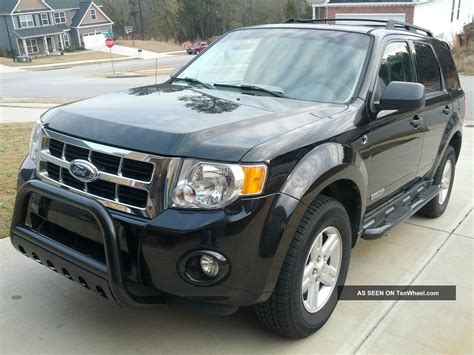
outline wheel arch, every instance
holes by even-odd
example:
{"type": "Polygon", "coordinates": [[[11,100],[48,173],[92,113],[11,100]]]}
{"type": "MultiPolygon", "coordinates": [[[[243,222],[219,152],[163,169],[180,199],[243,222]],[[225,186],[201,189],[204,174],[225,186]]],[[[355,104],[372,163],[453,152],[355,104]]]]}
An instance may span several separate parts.
{"type": "Polygon", "coordinates": [[[356,241],[362,217],[365,211],[368,180],[368,171],[359,153],[350,147],[338,143],[330,142],[321,145],[313,149],[298,163],[282,188],[282,192],[298,199],[308,206],[312,203],[317,196],[321,194],[334,198],[344,205],[350,218],[353,231],[353,246],[356,241]]]}
{"type": "Polygon", "coordinates": [[[262,295],[260,301],[267,299],[272,293],[289,246],[301,220],[304,216],[308,208],[319,195],[326,194],[342,203],[348,213],[351,222],[352,234],[352,246],[356,243],[360,226],[365,209],[367,192],[368,176],[367,170],[362,158],[355,150],[348,146],[333,142],[329,142],[318,146],[309,152],[298,162],[281,189],[279,195],[265,224],[263,240],[273,248],[264,248],[270,252],[264,256],[273,257],[273,264],[262,295]]]}
{"type": "Polygon", "coordinates": [[[448,144],[454,148],[456,156],[456,162],[458,159],[460,154],[462,143],[462,134],[460,131],[456,131],[450,140],[448,144]]]}
{"type": "Polygon", "coordinates": [[[333,198],[342,204],[348,214],[351,223],[352,235],[351,245],[354,247],[357,241],[362,217],[362,198],[358,186],[354,181],[347,179],[342,179],[336,181],[325,187],[321,194],[333,198]]]}

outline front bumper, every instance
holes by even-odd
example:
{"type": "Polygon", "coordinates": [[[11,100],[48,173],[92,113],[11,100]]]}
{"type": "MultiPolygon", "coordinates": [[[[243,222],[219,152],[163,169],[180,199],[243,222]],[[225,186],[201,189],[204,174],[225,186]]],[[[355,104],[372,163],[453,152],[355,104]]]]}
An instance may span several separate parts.
{"type": "Polygon", "coordinates": [[[286,252],[287,242],[282,243],[283,235],[292,235],[294,223],[288,223],[295,210],[302,207],[298,200],[285,195],[273,195],[265,197],[243,200],[225,210],[211,211],[191,211],[168,209],[153,219],[147,219],[109,210],[95,200],[81,196],[65,189],[52,186],[34,179],[34,171],[30,175],[25,167],[20,173],[18,194],[11,229],[12,242],[16,249],[82,285],[128,308],[140,308],[185,299],[200,304],[211,304],[221,307],[251,305],[265,300],[270,296],[286,252]],[[183,256],[192,251],[205,249],[219,252],[230,261],[230,272],[219,284],[203,287],[190,283],[179,273],[179,263],[183,256]],[[71,220],[72,231],[81,234],[81,225],[86,237],[103,246],[103,258],[88,253],[72,244],[63,243],[64,237],[52,238],[45,232],[44,223],[34,223],[29,216],[32,211],[46,220],[51,216],[55,215],[61,226],[55,225],[56,234],[66,232],[68,225],[65,221],[71,220]],[[96,234],[91,226],[97,226],[96,234]]]}

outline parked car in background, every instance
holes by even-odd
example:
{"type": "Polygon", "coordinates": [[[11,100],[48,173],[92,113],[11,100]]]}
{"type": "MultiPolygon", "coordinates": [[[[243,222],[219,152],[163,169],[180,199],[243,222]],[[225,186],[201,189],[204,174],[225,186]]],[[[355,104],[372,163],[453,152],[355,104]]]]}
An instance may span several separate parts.
{"type": "Polygon", "coordinates": [[[187,53],[191,55],[194,54],[198,54],[201,52],[209,46],[208,42],[194,42],[192,46],[186,49],[187,53]]]}
{"type": "Polygon", "coordinates": [[[19,252],[102,296],[132,309],[170,302],[187,302],[212,313],[230,314],[242,306],[253,306],[263,324],[286,337],[304,338],[323,326],[335,308],[348,272],[352,249],[360,238],[371,240],[384,236],[392,228],[416,213],[432,219],[443,214],[448,205],[461,146],[466,101],[448,45],[434,38],[428,30],[393,21],[372,26],[307,23],[294,22],[245,28],[230,32],[172,76],[165,84],[135,88],[58,107],[45,113],[32,132],[30,151],[19,172],[17,197],[11,226],[11,242],[19,252]]]}

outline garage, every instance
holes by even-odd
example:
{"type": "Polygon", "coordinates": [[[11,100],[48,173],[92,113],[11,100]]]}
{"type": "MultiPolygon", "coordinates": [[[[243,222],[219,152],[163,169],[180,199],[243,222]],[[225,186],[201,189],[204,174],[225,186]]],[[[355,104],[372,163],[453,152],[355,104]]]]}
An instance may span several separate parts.
{"type": "Polygon", "coordinates": [[[99,47],[104,45],[105,41],[105,36],[99,31],[94,31],[96,32],[83,33],[82,36],[83,44],[86,49],[89,49],[99,47]]]}
{"type": "Polygon", "coordinates": [[[405,13],[360,13],[355,12],[351,13],[336,13],[336,19],[341,19],[341,21],[336,21],[340,24],[344,24],[344,21],[342,19],[346,18],[346,19],[350,18],[361,19],[361,22],[355,21],[357,22],[351,21],[350,24],[358,24],[362,25],[367,23],[362,20],[365,19],[378,20],[382,20],[386,21],[391,19],[398,21],[405,22],[406,18],[405,13]]]}

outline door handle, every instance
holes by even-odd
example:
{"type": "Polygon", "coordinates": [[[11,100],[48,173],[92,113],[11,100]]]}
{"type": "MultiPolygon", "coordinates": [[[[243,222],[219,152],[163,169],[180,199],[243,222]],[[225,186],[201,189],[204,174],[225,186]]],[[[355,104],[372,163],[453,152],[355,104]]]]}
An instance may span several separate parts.
{"type": "Polygon", "coordinates": [[[416,129],[422,124],[423,120],[423,118],[418,116],[416,116],[410,121],[410,125],[414,127],[416,129]]]}
{"type": "Polygon", "coordinates": [[[442,109],[443,114],[449,115],[451,111],[450,112],[450,108],[449,105],[446,105],[443,109],[443,111],[442,109]]]}

